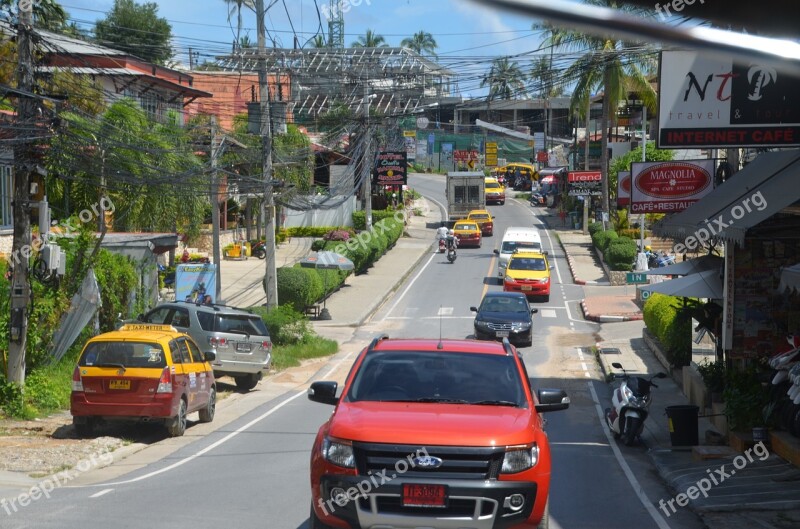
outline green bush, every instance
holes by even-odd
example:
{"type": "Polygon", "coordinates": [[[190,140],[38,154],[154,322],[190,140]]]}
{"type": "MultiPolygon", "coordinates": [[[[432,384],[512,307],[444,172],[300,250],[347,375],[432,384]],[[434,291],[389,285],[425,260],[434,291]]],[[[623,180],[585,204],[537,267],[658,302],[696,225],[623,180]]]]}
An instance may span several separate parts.
{"type": "Polygon", "coordinates": [[[646,301],[643,310],[643,319],[647,328],[659,341],[663,345],[669,361],[674,366],[688,365],[691,355],[691,322],[690,311],[682,309],[682,301],[677,298],[660,294],[652,294],[650,298],[646,301]]]}
{"type": "MultiPolygon", "coordinates": [[[[637,228],[631,228],[627,229],[617,230],[618,236],[625,236],[638,241],[640,238],[640,230],[637,228]]],[[[644,237],[649,238],[652,233],[645,229],[644,237]]]]}
{"type": "MultiPolygon", "coordinates": [[[[356,211],[352,214],[354,229],[357,231],[362,231],[366,229],[366,215],[364,211],[356,211]]],[[[386,210],[372,210],[373,225],[377,224],[380,221],[387,218],[392,218],[398,211],[386,209],[386,210]]]]}
{"type": "Polygon", "coordinates": [[[351,228],[330,226],[321,226],[317,227],[311,226],[302,226],[298,227],[291,227],[285,229],[287,237],[322,237],[332,231],[342,230],[346,231],[352,235],[354,233],[351,228]]]}
{"type": "Polygon", "coordinates": [[[605,252],[605,251],[612,240],[618,238],[618,234],[612,230],[606,230],[597,232],[592,236],[592,240],[595,247],[599,249],[601,253],[605,252]]]}
{"type": "Polygon", "coordinates": [[[322,296],[323,288],[321,279],[314,269],[296,266],[292,267],[282,267],[278,268],[276,278],[278,294],[278,298],[281,304],[288,305],[300,312],[304,311],[305,307],[313,304],[322,296]]]}
{"type": "Polygon", "coordinates": [[[590,236],[594,236],[594,234],[598,232],[603,231],[603,223],[601,222],[593,222],[589,224],[588,228],[587,228],[590,235],[590,236]]]}
{"type": "Polygon", "coordinates": [[[631,271],[633,263],[636,257],[638,249],[635,241],[627,237],[620,237],[616,239],[612,239],[604,253],[604,259],[612,271],[631,271]]]}
{"type": "Polygon", "coordinates": [[[290,305],[283,304],[276,307],[253,307],[248,310],[253,313],[261,317],[268,329],[273,346],[285,346],[304,342],[308,340],[314,333],[307,319],[303,313],[296,310],[290,305]]]}

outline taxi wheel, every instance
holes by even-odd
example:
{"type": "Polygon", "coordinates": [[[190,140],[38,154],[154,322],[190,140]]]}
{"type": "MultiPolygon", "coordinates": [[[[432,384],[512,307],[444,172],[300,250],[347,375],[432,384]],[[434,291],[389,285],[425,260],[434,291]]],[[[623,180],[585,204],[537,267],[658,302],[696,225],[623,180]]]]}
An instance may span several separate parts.
{"type": "Polygon", "coordinates": [[[187,408],[185,400],[181,399],[178,412],[176,416],[168,420],[167,425],[167,431],[170,437],[179,437],[184,435],[187,424],[187,408]]]}
{"type": "Polygon", "coordinates": [[[242,375],[234,377],[235,382],[237,387],[240,391],[248,391],[254,388],[258,383],[261,378],[261,373],[255,373],[253,374],[242,375]]]}
{"type": "Polygon", "coordinates": [[[309,529],[335,529],[330,526],[324,523],[319,519],[314,510],[312,505],[310,510],[309,523],[309,529]]]}
{"type": "Polygon", "coordinates": [[[206,407],[199,411],[199,418],[200,422],[205,423],[212,422],[214,418],[215,414],[216,396],[216,392],[215,388],[211,388],[209,395],[209,399],[206,407]]]}

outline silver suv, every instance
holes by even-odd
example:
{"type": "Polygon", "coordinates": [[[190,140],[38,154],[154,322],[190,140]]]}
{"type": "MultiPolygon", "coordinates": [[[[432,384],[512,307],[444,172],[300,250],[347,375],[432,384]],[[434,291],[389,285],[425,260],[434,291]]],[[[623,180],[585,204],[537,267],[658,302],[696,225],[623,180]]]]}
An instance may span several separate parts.
{"type": "Polygon", "coordinates": [[[222,305],[200,305],[188,302],[170,302],[158,306],[147,313],[138,317],[140,321],[157,324],[168,324],[189,335],[206,351],[209,346],[216,352],[216,359],[211,363],[215,377],[227,375],[233,377],[239,390],[247,391],[255,387],[262,377],[271,367],[272,343],[266,326],[260,317],[242,310],[222,305]]]}

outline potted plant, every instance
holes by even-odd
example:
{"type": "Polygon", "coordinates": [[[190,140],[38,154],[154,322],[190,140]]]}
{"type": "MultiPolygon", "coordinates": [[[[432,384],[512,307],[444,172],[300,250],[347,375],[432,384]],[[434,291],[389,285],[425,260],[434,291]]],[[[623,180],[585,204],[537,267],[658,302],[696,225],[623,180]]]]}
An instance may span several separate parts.
{"type": "Polygon", "coordinates": [[[723,393],[725,386],[725,378],[726,370],[724,362],[719,360],[711,362],[706,359],[697,365],[697,369],[706,387],[711,394],[711,402],[721,402],[723,393]]]}
{"type": "MultiPolygon", "coordinates": [[[[761,382],[758,372],[753,368],[741,370],[732,370],[727,373],[723,395],[725,403],[725,414],[728,422],[728,426],[731,431],[749,431],[754,427],[763,427],[765,408],[769,402],[767,390],[761,382]]],[[[771,415],[771,409],[767,415],[771,415]]]]}

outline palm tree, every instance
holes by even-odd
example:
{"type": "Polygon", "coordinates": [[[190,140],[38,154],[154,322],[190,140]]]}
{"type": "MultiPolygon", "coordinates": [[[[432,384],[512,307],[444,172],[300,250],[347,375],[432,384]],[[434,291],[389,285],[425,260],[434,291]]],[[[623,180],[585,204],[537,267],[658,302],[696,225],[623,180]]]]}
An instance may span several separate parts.
{"type": "MultiPolygon", "coordinates": [[[[54,0],[38,0],[34,2],[30,2],[34,21],[36,26],[40,28],[57,32],[62,30],[68,28],[67,21],[68,16],[58,1],[54,0]]],[[[0,0],[0,10],[10,14],[17,15],[18,0],[0,0]]]]}
{"type": "MultiPolygon", "coordinates": [[[[547,43],[557,48],[584,53],[564,73],[564,78],[569,81],[576,80],[571,102],[571,111],[583,115],[586,111],[591,95],[601,89],[603,93],[603,103],[601,121],[602,138],[601,145],[602,203],[604,211],[609,212],[608,151],[608,131],[611,112],[615,112],[619,101],[627,99],[629,93],[635,92],[637,96],[647,107],[650,112],[655,112],[656,94],[646,78],[644,72],[651,73],[655,55],[640,44],[617,40],[610,37],[599,37],[565,29],[548,27],[547,43]]],[[[583,0],[587,4],[604,6],[634,13],[642,10],[614,0],[583,0]]],[[[542,29],[535,25],[533,29],[542,29]]]]}
{"type": "Polygon", "coordinates": [[[311,41],[311,43],[314,48],[326,48],[327,44],[323,35],[319,34],[318,33],[311,41]]]}
{"type": "Polygon", "coordinates": [[[533,84],[530,89],[533,94],[538,98],[545,99],[562,96],[564,92],[564,86],[557,79],[557,71],[552,68],[550,59],[544,57],[540,57],[534,62],[529,75],[529,79],[533,84]]]}
{"type": "Polygon", "coordinates": [[[239,46],[241,49],[252,48],[256,47],[255,43],[252,42],[248,34],[244,36],[242,36],[239,40],[239,46]]]}
{"type": "Polygon", "coordinates": [[[401,46],[406,47],[421,55],[427,54],[436,57],[435,49],[439,47],[434,38],[430,33],[420,30],[411,37],[403,39],[401,42],[401,46]]]}
{"type": "Polygon", "coordinates": [[[519,95],[525,93],[524,81],[526,77],[517,64],[510,62],[508,57],[494,59],[488,72],[481,82],[481,87],[488,86],[489,90],[488,100],[497,99],[515,99],[519,95]]]}
{"type": "Polygon", "coordinates": [[[359,38],[350,45],[353,47],[363,47],[367,48],[388,47],[384,37],[375,33],[368,28],[365,35],[357,37],[359,38]]]}
{"type": "Polygon", "coordinates": [[[234,44],[238,45],[240,41],[240,34],[243,26],[242,13],[243,8],[245,7],[251,10],[255,13],[255,0],[224,0],[225,3],[229,5],[228,17],[227,19],[230,24],[231,20],[231,16],[235,13],[237,17],[237,23],[234,44]]]}

